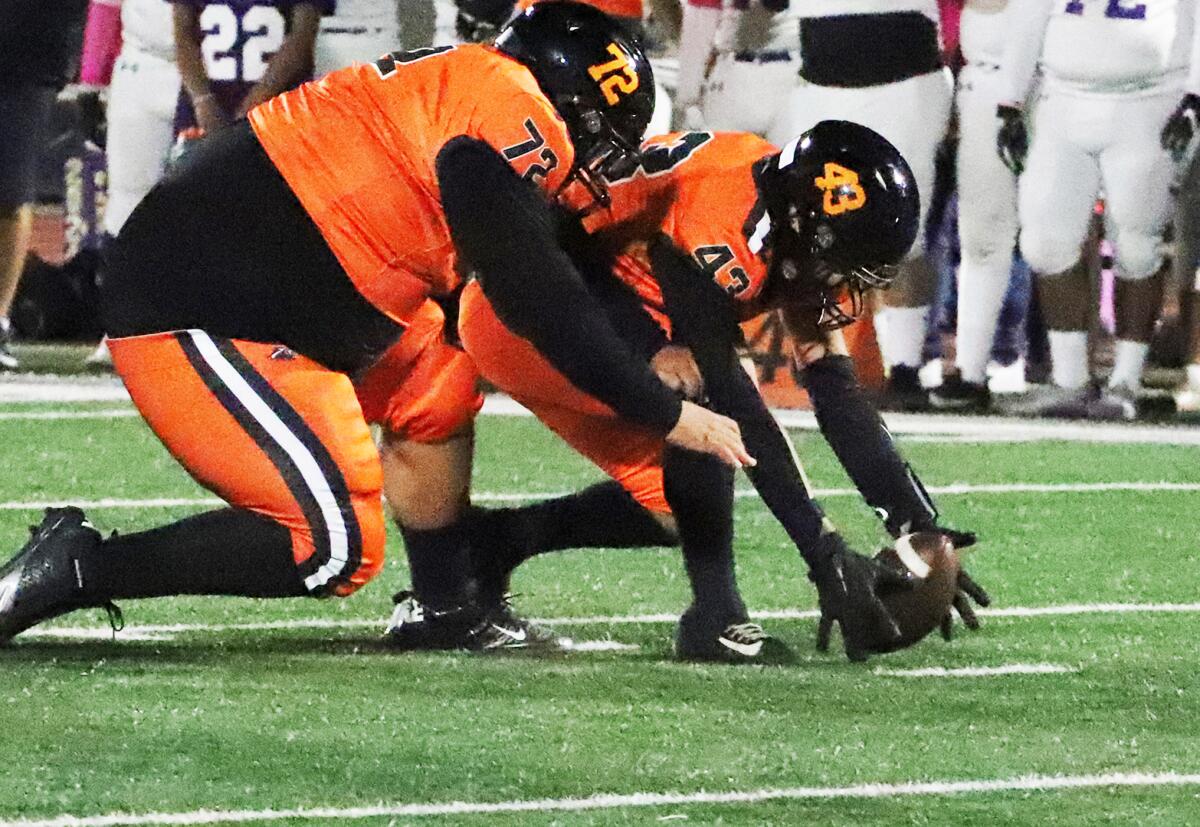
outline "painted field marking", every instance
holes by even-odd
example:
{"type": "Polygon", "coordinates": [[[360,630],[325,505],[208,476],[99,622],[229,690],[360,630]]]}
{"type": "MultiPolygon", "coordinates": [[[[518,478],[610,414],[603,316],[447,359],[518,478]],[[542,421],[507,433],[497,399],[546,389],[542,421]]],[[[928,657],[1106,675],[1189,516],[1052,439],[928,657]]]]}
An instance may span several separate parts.
{"type": "Polygon", "coordinates": [[[0,420],[76,420],[130,418],[139,416],[138,412],[132,408],[112,409],[73,411],[54,410],[38,411],[0,411],[0,420]]]}
{"type": "MultiPolygon", "coordinates": [[[[1015,418],[889,413],[885,417],[891,433],[918,436],[925,442],[945,438],[952,441],[1008,442],[1057,441],[1135,444],[1200,445],[1200,429],[1181,426],[1122,424],[1118,425],[1072,421],[1036,420],[1015,418]]],[[[84,380],[76,378],[26,377],[0,380],[0,403],[29,403],[126,402],[130,399],[120,382],[112,378],[84,380]]],[[[0,420],[40,419],[45,420],[93,419],[138,416],[132,408],[107,411],[0,412],[0,420]]],[[[486,398],[482,413],[488,416],[531,416],[526,409],[505,395],[493,394],[486,398]]],[[[772,411],[783,427],[811,431],[817,429],[814,413],[808,411],[777,409],[772,411]]]]}
{"type": "MultiPolygon", "coordinates": [[[[1016,494],[1035,493],[1060,494],[1126,492],[1200,492],[1200,483],[1172,482],[1126,481],[1122,482],[1048,483],[1009,483],[983,484],[961,483],[927,487],[928,493],[948,496],[981,494],[1016,494]]],[[[120,509],[222,505],[223,501],[213,497],[166,497],[162,498],[105,498],[93,500],[64,499],[48,500],[19,500],[0,502],[0,511],[32,510],[73,505],[86,509],[120,509]]],[[[573,492],[564,490],[521,493],[511,492],[478,492],[471,495],[474,502],[529,502],[559,497],[573,492]]],[[[828,498],[859,496],[859,492],[852,488],[813,489],[813,496],[828,498]]],[[[759,497],[755,491],[740,489],[735,492],[737,499],[753,499],[759,497]]]]}
{"type": "Polygon", "coordinates": [[[1016,675],[1068,674],[1080,672],[1077,667],[1046,663],[1032,664],[1021,664],[1017,663],[988,667],[961,667],[957,668],[931,667],[904,669],[891,669],[877,666],[872,673],[878,676],[923,678],[936,677],[956,678],[961,677],[988,677],[1016,675]]]}
{"type": "MultiPolygon", "coordinates": [[[[377,619],[357,618],[310,618],[222,624],[162,624],[130,625],[118,635],[118,640],[130,634],[149,635],[169,635],[253,631],[283,631],[307,629],[326,630],[373,628],[384,629],[385,621],[382,617],[377,619]]],[[[975,611],[980,617],[1025,619],[1043,617],[1109,614],[1200,614],[1200,603],[1098,603],[1094,604],[1067,604],[1031,607],[982,608],[975,611]]],[[[534,618],[532,622],[545,626],[638,625],[676,623],[680,616],[674,612],[631,615],[534,618]]],[[[52,626],[35,628],[23,633],[21,637],[83,637],[112,636],[108,626],[52,626]],[[101,629],[104,635],[97,635],[97,629],[101,629]]],[[[755,620],[793,620],[816,619],[819,615],[816,609],[786,609],[750,612],[755,620]]]]}
{"type": "Polygon", "coordinates": [[[628,794],[601,793],[574,798],[512,800],[495,802],[387,803],[368,806],[248,810],[203,809],[183,812],[134,814],[119,813],[91,816],[63,815],[48,819],[22,819],[0,822],[3,827],[94,827],[225,824],[293,820],[329,821],[387,817],[412,817],[535,812],[579,812],[711,804],[752,804],[783,800],[806,801],[985,794],[1012,792],[1048,792],[1069,790],[1146,787],[1179,787],[1200,785],[1200,773],[1174,773],[1117,772],[1091,775],[1028,775],[1002,779],[857,784],[849,786],[782,787],[744,791],[710,792],[639,792],[628,794]]]}

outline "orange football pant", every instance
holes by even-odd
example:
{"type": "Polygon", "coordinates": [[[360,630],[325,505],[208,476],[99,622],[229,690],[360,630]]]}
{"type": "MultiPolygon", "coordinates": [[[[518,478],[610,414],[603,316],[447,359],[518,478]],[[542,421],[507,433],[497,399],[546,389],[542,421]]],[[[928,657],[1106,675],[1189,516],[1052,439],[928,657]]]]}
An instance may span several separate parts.
{"type": "Polygon", "coordinates": [[[382,567],[385,541],[381,463],[350,379],[282,346],[219,338],[198,330],[185,330],[110,340],[114,364],[143,417],[170,452],[199,483],[235,507],[249,509],[285,526],[290,531],[294,560],[309,592],[317,596],[350,594],[370,580],[382,567]]]}
{"type": "Polygon", "coordinates": [[[576,388],[527,341],[508,330],[496,315],[476,281],[465,288],[461,301],[459,331],[463,345],[483,376],[532,412],[550,429],[624,487],[639,504],[653,512],[670,513],[663,490],[662,454],[665,443],[661,435],[623,419],[607,405],[576,388]]]}

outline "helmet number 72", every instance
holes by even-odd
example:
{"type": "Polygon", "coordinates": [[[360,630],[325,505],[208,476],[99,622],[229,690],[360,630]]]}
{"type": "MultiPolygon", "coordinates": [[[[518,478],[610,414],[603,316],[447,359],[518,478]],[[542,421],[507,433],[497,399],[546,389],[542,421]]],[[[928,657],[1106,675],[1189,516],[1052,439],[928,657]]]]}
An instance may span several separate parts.
{"type": "Polygon", "coordinates": [[[610,43],[607,48],[608,53],[614,56],[612,60],[590,66],[588,71],[593,80],[598,82],[607,103],[611,106],[619,104],[620,94],[630,95],[638,89],[639,79],[626,54],[614,43],[610,43]]]}

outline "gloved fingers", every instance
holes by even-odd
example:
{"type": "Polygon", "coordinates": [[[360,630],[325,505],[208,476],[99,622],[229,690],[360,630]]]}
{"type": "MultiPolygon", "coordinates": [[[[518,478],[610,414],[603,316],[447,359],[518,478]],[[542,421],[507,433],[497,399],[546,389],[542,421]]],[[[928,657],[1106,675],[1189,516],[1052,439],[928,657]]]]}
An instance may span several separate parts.
{"type": "Polygon", "coordinates": [[[991,599],[989,594],[979,585],[964,571],[960,569],[958,576],[958,586],[961,592],[965,592],[980,606],[986,607],[991,605],[991,599]]]}
{"type": "Polygon", "coordinates": [[[939,527],[937,530],[949,539],[956,550],[970,547],[976,544],[978,539],[976,533],[971,531],[962,531],[951,528],[939,527]]]}
{"type": "Polygon", "coordinates": [[[954,599],[952,603],[953,607],[958,613],[967,627],[973,631],[979,629],[980,623],[976,615],[964,593],[959,592],[954,599]]]}

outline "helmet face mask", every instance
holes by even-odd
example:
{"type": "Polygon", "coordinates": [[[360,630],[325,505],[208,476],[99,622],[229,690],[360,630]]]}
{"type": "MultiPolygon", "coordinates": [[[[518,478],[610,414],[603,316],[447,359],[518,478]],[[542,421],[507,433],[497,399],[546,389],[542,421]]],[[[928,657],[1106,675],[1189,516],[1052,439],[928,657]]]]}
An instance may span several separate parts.
{"type": "Polygon", "coordinates": [[[637,159],[637,151],[653,111],[655,94],[653,72],[641,45],[618,21],[590,6],[564,0],[541,0],[508,22],[495,40],[495,47],[525,65],[565,122],[575,148],[575,161],[563,186],[578,180],[598,204],[607,204],[604,175],[637,159]]]}
{"type": "Polygon", "coordinates": [[[853,322],[861,310],[865,290],[888,288],[897,275],[898,267],[915,241],[920,211],[919,198],[911,170],[895,148],[876,133],[858,124],[826,120],[790,143],[759,172],[760,183],[772,222],[769,282],[777,295],[789,294],[821,308],[820,328],[832,330],[853,322]],[[838,301],[844,295],[849,298],[849,313],[838,301]]]}

